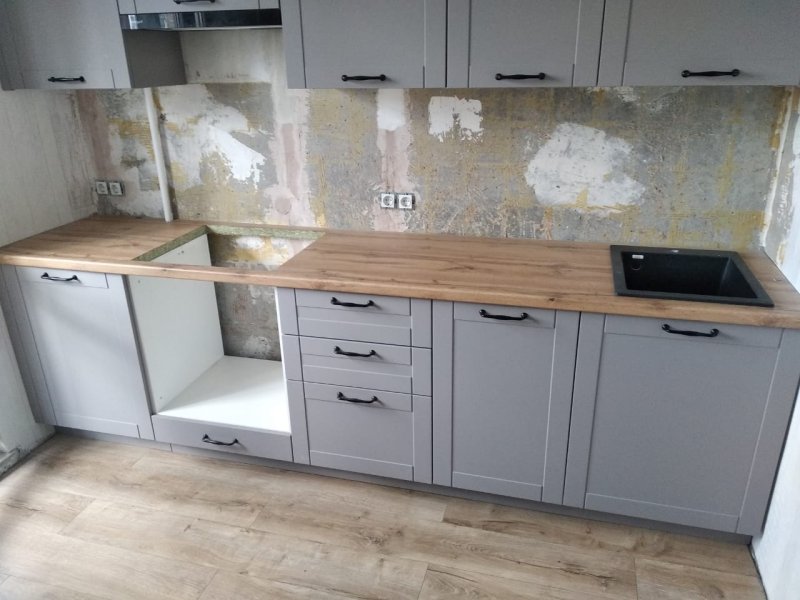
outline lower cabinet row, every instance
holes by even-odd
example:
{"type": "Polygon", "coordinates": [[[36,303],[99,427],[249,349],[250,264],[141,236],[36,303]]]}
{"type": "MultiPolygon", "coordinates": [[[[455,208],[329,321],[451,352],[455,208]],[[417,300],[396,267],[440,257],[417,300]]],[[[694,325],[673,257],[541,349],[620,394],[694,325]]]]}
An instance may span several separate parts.
{"type": "Polygon", "coordinates": [[[756,327],[285,289],[277,290],[284,364],[223,357],[218,318],[209,331],[198,332],[216,314],[212,283],[158,280],[162,289],[114,275],[3,266],[0,289],[12,339],[37,419],[45,423],[476,491],[753,536],[761,530],[800,378],[800,331],[756,327]]]}

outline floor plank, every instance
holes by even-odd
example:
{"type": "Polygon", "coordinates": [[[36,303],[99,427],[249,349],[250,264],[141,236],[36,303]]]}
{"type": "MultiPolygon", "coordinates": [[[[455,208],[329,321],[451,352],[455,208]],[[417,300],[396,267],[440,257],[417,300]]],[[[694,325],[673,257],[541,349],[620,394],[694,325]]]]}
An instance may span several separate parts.
{"type": "Polygon", "coordinates": [[[756,577],[683,566],[642,559],[636,559],[638,600],[767,600],[760,582],[756,577]]]}
{"type": "Polygon", "coordinates": [[[519,581],[435,565],[430,565],[418,600],[460,600],[466,598],[477,600],[501,599],[506,600],[594,600],[600,597],[584,593],[537,585],[527,581],[519,581]]]}
{"type": "Polygon", "coordinates": [[[9,577],[4,583],[0,584],[0,600],[111,600],[110,598],[71,590],[62,586],[49,584],[16,577],[9,577]]]}
{"type": "Polygon", "coordinates": [[[57,533],[76,518],[93,501],[91,497],[57,491],[35,486],[26,486],[19,483],[0,486],[0,539],[9,527],[18,527],[22,524],[27,527],[33,527],[43,532],[57,533]]]}
{"type": "Polygon", "coordinates": [[[596,548],[629,552],[638,557],[656,559],[660,561],[755,576],[757,572],[747,545],[727,543],[707,539],[585,519],[452,498],[445,513],[444,521],[463,526],[518,535],[533,536],[538,539],[588,548],[596,548]]]}
{"type": "Polygon", "coordinates": [[[227,572],[219,572],[201,596],[201,600],[351,600],[355,597],[278,582],[271,581],[245,575],[238,575],[227,572]]]}

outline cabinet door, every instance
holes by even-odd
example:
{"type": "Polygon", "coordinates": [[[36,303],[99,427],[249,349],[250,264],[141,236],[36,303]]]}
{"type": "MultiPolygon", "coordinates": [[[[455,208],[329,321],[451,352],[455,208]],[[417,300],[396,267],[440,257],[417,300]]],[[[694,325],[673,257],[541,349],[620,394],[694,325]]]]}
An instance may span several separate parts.
{"type": "Polygon", "coordinates": [[[517,87],[522,86],[555,87],[577,85],[596,85],[603,15],[603,0],[451,0],[448,6],[448,87],[517,87]]]}
{"type": "Polygon", "coordinates": [[[282,5],[289,86],[312,88],[405,88],[444,87],[446,20],[446,2],[442,0],[296,0],[286,0],[282,5]]]}
{"type": "Polygon", "coordinates": [[[18,268],[22,293],[57,424],[62,426],[114,434],[153,439],[153,435],[143,378],[123,280],[120,276],[91,273],[78,273],[30,268],[18,268]]]}
{"type": "Polygon", "coordinates": [[[564,503],[589,509],[719,530],[755,534],[760,526],[797,385],[796,339],[784,340],[782,330],[730,325],[595,315],[582,315],[564,503]],[[689,336],[685,332],[712,333],[716,330],[714,337],[689,336]],[[678,331],[665,332],[665,324],[678,331]],[[746,515],[747,525],[739,522],[746,515]]]}
{"type": "Polygon", "coordinates": [[[578,320],[578,314],[532,309],[437,302],[434,310],[434,483],[466,489],[534,500],[561,503],[562,497],[578,320]]]}
{"type": "Polygon", "coordinates": [[[797,34],[797,24],[800,20],[800,3],[795,0],[771,0],[765,3],[748,0],[677,0],[669,2],[658,0],[608,0],[599,85],[796,85],[800,80],[800,38],[797,34]],[[738,76],[730,76],[737,69],[738,76]]]}

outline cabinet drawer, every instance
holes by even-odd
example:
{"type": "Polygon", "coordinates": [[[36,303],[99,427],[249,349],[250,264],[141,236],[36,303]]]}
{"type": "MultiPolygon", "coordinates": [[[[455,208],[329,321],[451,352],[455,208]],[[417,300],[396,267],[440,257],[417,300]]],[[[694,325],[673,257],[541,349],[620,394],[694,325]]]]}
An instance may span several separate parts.
{"type": "Polygon", "coordinates": [[[138,14],[147,13],[171,13],[180,12],[215,11],[238,10],[254,10],[259,8],[259,0],[215,0],[212,4],[208,0],[198,3],[177,3],[172,0],[135,0],[136,11],[138,14]]]}
{"type": "Polygon", "coordinates": [[[305,337],[300,337],[301,352],[303,356],[322,356],[339,359],[345,364],[353,364],[357,369],[360,364],[368,363],[373,364],[387,364],[412,365],[412,349],[408,346],[397,346],[342,340],[305,337]],[[357,354],[363,356],[350,356],[350,354],[357,354]]]}
{"type": "Polygon", "coordinates": [[[471,321],[523,326],[529,327],[554,328],[555,324],[555,311],[521,307],[498,306],[481,304],[454,303],[454,320],[471,321]],[[521,318],[524,314],[526,318],[521,318]]]}
{"type": "Polygon", "coordinates": [[[108,288],[108,283],[106,275],[102,273],[97,273],[26,267],[19,267],[17,270],[20,280],[25,281],[50,285],[67,285],[76,287],[99,288],[108,288]]]}
{"type": "Polygon", "coordinates": [[[198,421],[168,417],[160,415],[153,415],[152,420],[156,441],[238,454],[288,461],[292,461],[292,452],[291,435],[286,433],[217,425],[198,421]],[[237,440],[233,446],[217,445],[203,439],[207,436],[212,440],[227,443],[237,440]]]}
{"type": "Polygon", "coordinates": [[[731,344],[761,347],[776,348],[780,345],[782,334],[781,329],[681,320],[642,318],[608,315],[606,319],[604,332],[610,334],[615,334],[653,337],[665,339],[690,341],[698,343],[731,344]],[[689,336],[677,332],[687,332],[707,334],[712,333],[714,329],[719,332],[712,337],[689,336]],[[673,334],[664,330],[665,325],[672,329],[673,334]]]}
{"type": "Polygon", "coordinates": [[[373,314],[390,314],[407,316],[411,314],[411,299],[382,296],[306,290],[296,290],[296,302],[298,307],[325,308],[333,310],[350,312],[363,310],[373,314]],[[347,304],[364,305],[366,306],[347,306],[347,304]]]}
{"type": "Polygon", "coordinates": [[[347,398],[368,401],[377,398],[375,402],[368,404],[361,404],[364,408],[397,410],[410,412],[412,408],[412,397],[408,394],[396,393],[377,390],[311,383],[304,384],[305,396],[308,399],[333,402],[340,404],[358,404],[342,398],[343,395],[347,398]]]}
{"type": "Polygon", "coordinates": [[[352,471],[407,480],[413,480],[414,448],[414,413],[406,411],[375,409],[371,407],[314,399],[306,396],[306,406],[310,459],[312,465],[352,471]]]}
{"type": "Polygon", "coordinates": [[[82,67],[74,69],[22,70],[23,83],[26,89],[66,90],[71,89],[115,89],[115,83],[113,71],[109,69],[88,69],[82,67]],[[83,77],[84,81],[50,81],[51,78],[65,78],[70,79],[83,77]]]}
{"type": "MultiPolygon", "coordinates": [[[[323,344],[320,355],[315,353],[316,340],[301,339],[303,380],[307,382],[322,383],[395,392],[431,395],[431,351],[427,349],[394,347],[378,345],[365,345],[377,351],[378,355],[371,358],[354,358],[337,356],[330,352],[329,344],[323,344]],[[382,355],[394,355],[398,362],[380,358],[382,355]],[[408,351],[403,357],[402,349],[408,351]]],[[[351,342],[340,342],[343,347],[351,348],[351,342]]]]}

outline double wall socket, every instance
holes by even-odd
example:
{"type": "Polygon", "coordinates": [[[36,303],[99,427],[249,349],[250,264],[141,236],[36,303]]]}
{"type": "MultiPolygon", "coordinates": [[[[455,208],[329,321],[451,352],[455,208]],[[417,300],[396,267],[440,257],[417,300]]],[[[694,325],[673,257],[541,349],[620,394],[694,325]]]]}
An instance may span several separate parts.
{"type": "Polygon", "coordinates": [[[124,187],[121,181],[112,181],[96,180],[94,184],[94,191],[99,195],[124,196],[124,187]]]}
{"type": "Polygon", "coordinates": [[[380,193],[380,204],[381,208],[397,208],[405,210],[414,210],[414,195],[409,193],[380,193]]]}

